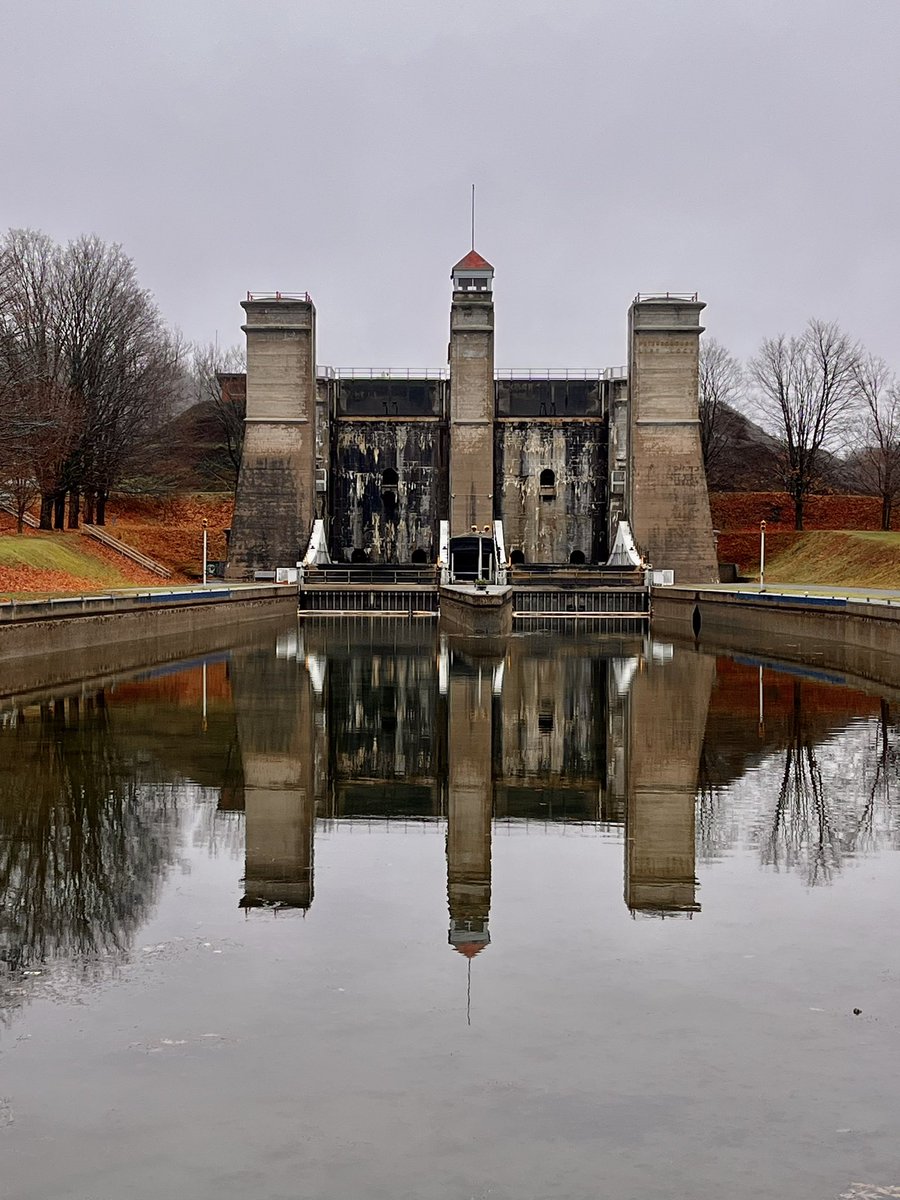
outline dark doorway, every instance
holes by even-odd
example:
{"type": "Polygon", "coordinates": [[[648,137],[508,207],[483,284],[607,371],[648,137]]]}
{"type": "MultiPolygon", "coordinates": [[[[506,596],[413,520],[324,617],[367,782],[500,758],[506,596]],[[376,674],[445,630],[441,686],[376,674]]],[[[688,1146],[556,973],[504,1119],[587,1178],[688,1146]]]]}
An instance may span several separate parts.
{"type": "Polygon", "coordinates": [[[576,549],[571,552],[569,562],[573,565],[584,565],[586,561],[585,553],[576,549]]]}
{"type": "Polygon", "coordinates": [[[479,578],[486,579],[493,576],[494,544],[492,537],[473,534],[450,539],[450,548],[451,569],[455,578],[459,580],[473,581],[479,578]]]}

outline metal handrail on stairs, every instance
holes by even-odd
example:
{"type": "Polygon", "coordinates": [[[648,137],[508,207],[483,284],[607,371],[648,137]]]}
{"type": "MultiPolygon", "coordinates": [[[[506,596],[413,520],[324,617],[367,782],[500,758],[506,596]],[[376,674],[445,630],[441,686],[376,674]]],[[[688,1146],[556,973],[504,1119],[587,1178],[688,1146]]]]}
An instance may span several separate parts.
{"type": "Polygon", "coordinates": [[[159,576],[168,579],[172,577],[173,572],[169,569],[153,559],[109,534],[104,528],[84,522],[81,526],[81,532],[159,576]]]}

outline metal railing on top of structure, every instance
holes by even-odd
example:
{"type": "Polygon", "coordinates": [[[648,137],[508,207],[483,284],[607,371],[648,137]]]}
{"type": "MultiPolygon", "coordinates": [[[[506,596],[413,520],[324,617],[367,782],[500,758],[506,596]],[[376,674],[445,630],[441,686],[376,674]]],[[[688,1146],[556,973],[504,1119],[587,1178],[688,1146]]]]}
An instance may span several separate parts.
{"type": "Polygon", "coordinates": [[[603,368],[498,368],[495,372],[495,379],[514,381],[542,380],[553,381],[558,380],[597,381],[627,378],[627,368],[623,366],[603,368]]]}
{"type": "Polygon", "coordinates": [[[634,303],[640,303],[648,301],[658,300],[694,302],[698,302],[698,293],[662,292],[655,292],[653,293],[639,293],[635,295],[634,303]]]}
{"type": "Polygon", "coordinates": [[[328,379],[359,379],[380,380],[384,379],[417,381],[422,380],[442,380],[447,378],[449,373],[447,368],[427,367],[423,368],[403,367],[336,367],[317,365],[317,377],[328,379]]]}
{"type": "Polygon", "coordinates": [[[311,295],[307,292],[297,293],[277,291],[257,292],[247,291],[247,301],[274,301],[278,302],[285,301],[296,301],[311,302],[311,295]]]}
{"type": "Polygon", "coordinates": [[[317,568],[305,568],[301,584],[302,589],[319,588],[332,588],[336,585],[346,586],[356,584],[368,586],[375,584],[382,585],[416,587],[437,587],[438,568],[434,565],[425,566],[361,563],[357,564],[320,564],[317,568]]]}
{"type": "MultiPolygon", "coordinates": [[[[495,380],[513,381],[544,380],[606,381],[627,379],[627,369],[624,365],[604,368],[497,368],[494,373],[495,380]]],[[[448,368],[348,367],[335,367],[319,364],[316,368],[317,378],[329,380],[339,379],[396,380],[447,380],[450,374],[448,368]]]]}

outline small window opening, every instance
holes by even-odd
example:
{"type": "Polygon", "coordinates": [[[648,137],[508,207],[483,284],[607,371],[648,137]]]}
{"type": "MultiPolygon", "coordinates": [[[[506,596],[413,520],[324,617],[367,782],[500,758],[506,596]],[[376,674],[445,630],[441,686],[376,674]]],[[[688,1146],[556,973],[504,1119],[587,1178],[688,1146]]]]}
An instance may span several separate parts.
{"type": "Polygon", "coordinates": [[[543,469],[540,474],[540,487],[554,487],[556,482],[555,476],[555,472],[551,469],[543,469]]]}
{"type": "Polygon", "coordinates": [[[554,719],[553,712],[547,709],[544,709],[538,713],[538,730],[542,733],[549,733],[553,731],[554,723],[554,719]]]}
{"type": "Polygon", "coordinates": [[[382,486],[385,488],[392,487],[396,488],[399,483],[399,476],[397,471],[391,467],[384,470],[382,477],[382,486]]]}
{"type": "Polygon", "coordinates": [[[513,564],[524,564],[525,560],[524,552],[520,549],[513,549],[510,554],[510,562],[513,564]]]}
{"type": "Polygon", "coordinates": [[[352,551],[351,558],[351,562],[356,563],[363,563],[369,560],[366,550],[359,548],[357,548],[352,551]]]}
{"type": "Polygon", "coordinates": [[[585,565],[586,559],[584,552],[576,549],[570,555],[569,563],[575,565],[585,565]]]}
{"type": "Polygon", "coordinates": [[[412,552],[412,562],[415,564],[426,564],[428,561],[427,551],[422,548],[418,548],[412,552]]]}
{"type": "Polygon", "coordinates": [[[391,490],[384,490],[382,494],[383,505],[386,513],[391,514],[395,512],[397,504],[397,495],[395,491],[391,490]]]}

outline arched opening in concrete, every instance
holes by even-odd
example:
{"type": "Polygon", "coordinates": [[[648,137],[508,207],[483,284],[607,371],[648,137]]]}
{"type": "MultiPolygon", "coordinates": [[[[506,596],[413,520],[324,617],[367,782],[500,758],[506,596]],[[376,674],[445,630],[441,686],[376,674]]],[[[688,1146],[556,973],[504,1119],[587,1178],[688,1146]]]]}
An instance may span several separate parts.
{"type": "Polygon", "coordinates": [[[525,560],[524,552],[520,549],[513,549],[510,553],[510,562],[515,565],[520,564],[524,564],[525,560]]]}
{"type": "Polygon", "coordinates": [[[552,469],[547,468],[541,471],[540,476],[540,487],[554,487],[556,482],[555,473],[552,469]]]}
{"type": "Polygon", "coordinates": [[[382,484],[383,488],[395,488],[399,483],[399,476],[397,471],[392,468],[386,468],[382,474],[382,484]]]}
{"type": "Polygon", "coordinates": [[[692,615],[691,623],[693,632],[695,637],[699,637],[702,621],[700,610],[698,605],[695,604],[692,615]]]}
{"type": "Polygon", "coordinates": [[[411,561],[416,565],[427,564],[428,560],[428,553],[422,548],[418,548],[412,552],[411,561]]]}
{"type": "Polygon", "coordinates": [[[387,489],[382,492],[382,499],[384,510],[387,516],[391,516],[396,513],[397,505],[397,492],[387,489]]]}
{"type": "Polygon", "coordinates": [[[350,561],[353,563],[363,563],[368,561],[368,554],[364,549],[356,548],[352,552],[350,561]]]}
{"type": "Polygon", "coordinates": [[[569,560],[570,564],[575,565],[584,565],[586,561],[585,553],[580,550],[576,549],[571,552],[569,560]]]}

